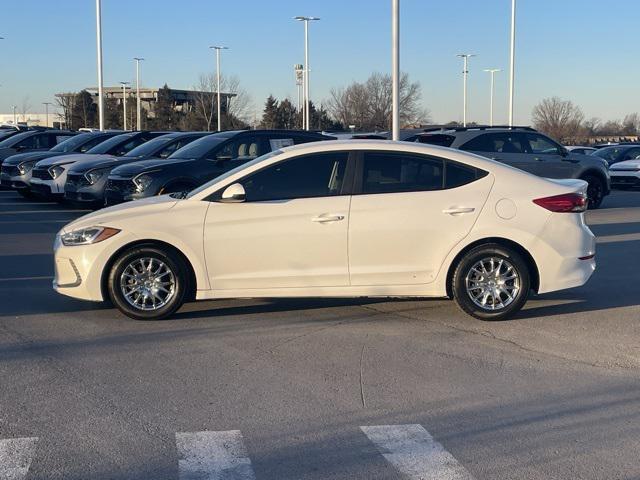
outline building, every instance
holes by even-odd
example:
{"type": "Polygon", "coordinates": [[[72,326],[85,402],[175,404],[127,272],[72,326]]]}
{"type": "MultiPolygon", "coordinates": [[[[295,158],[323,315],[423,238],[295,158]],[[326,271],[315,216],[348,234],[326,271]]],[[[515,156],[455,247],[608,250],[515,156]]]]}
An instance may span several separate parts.
{"type": "MultiPolygon", "coordinates": [[[[187,112],[194,108],[198,99],[211,94],[211,92],[206,92],[191,90],[174,89],[170,87],[169,91],[176,111],[187,112]]],[[[153,118],[155,114],[155,107],[158,97],[159,88],[140,88],[141,107],[148,112],[148,117],[153,118]]],[[[123,97],[123,89],[120,85],[119,87],[105,87],[104,92],[105,98],[112,98],[117,100],[119,105],[122,105],[123,97]]],[[[230,99],[236,95],[234,93],[221,93],[221,103],[222,111],[226,112],[230,99]]],[[[63,104],[69,104],[69,102],[78,92],[57,93],[56,95],[63,104]]],[[[92,95],[94,103],[98,103],[98,89],[94,87],[84,89],[92,95]]],[[[136,93],[136,89],[131,87],[126,87],[126,96],[135,99],[136,93]]]]}
{"type": "Polygon", "coordinates": [[[59,127],[62,119],[60,113],[51,109],[48,115],[48,119],[46,113],[18,113],[17,111],[14,117],[14,113],[0,113],[0,125],[6,124],[7,125],[21,124],[21,125],[49,127],[59,127]]]}

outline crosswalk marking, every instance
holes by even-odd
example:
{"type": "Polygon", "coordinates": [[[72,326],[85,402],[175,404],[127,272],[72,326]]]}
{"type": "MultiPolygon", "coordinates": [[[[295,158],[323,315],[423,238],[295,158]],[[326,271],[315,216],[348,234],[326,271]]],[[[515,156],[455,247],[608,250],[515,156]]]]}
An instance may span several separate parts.
{"type": "Polygon", "coordinates": [[[401,472],[413,480],[473,480],[473,476],[439,443],[419,424],[406,425],[360,426],[361,429],[376,446],[382,455],[401,472]]]}
{"type": "Polygon", "coordinates": [[[30,438],[0,439],[0,480],[22,480],[26,478],[28,472],[35,453],[38,438],[34,437],[30,438]]]}
{"type": "Polygon", "coordinates": [[[243,441],[242,433],[238,430],[230,431],[211,431],[176,433],[176,442],[179,456],[178,465],[180,480],[255,480],[255,475],[243,441]]]}

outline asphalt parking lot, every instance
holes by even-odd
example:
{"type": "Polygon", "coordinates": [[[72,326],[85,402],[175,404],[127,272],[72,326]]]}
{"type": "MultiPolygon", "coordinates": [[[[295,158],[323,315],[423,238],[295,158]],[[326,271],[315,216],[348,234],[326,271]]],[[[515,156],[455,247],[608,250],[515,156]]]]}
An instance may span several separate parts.
{"type": "Polygon", "coordinates": [[[129,320],[107,305],[85,303],[61,296],[52,291],[52,242],[57,229],[85,212],[66,205],[27,201],[12,192],[0,192],[0,478],[59,479],[410,479],[640,479],[640,192],[616,192],[605,199],[602,209],[587,213],[587,219],[598,239],[597,271],[585,287],[534,298],[515,320],[487,324],[463,315],[450,301],[310,300],[246,300],[206,302],[188,305],[172,320],[146,323],[129,320]]]}

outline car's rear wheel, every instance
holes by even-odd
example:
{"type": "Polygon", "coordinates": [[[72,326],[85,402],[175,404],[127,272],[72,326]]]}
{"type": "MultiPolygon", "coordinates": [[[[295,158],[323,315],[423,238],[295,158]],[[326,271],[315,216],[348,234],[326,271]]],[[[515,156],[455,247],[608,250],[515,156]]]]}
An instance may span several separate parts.
{"type": "Polygon", "coordinates": [[[587,191],[588,203],[588,209],[597,209],[601,204],[604,198],[605,194],[605,185],[603,180],[597,176],[593,175],[586,175],[581,179],[588,183],[587,191]]]}
{"type": "Polygon", "coordinates": [[[522,256],[512,249],[498,244],[486,244],[473,248],[461,258],[453,274],[451,288],[458,306],[466,313],[476,318],[484,320],[504,320],[518,312],[526,302],[529,294],[530,286],[530,272],[522,256]]]}
{"type": "Polygon", "coordinates": [[[130,317],[139,320],[157,320],[165,318],[171,315],[181,307],[189,290],[189,279],[188,270],[183,259],[172,251],[152,246],[146,247],[135,247],[125,252],[118,257],[111,268],[108,280],[109,295],[113,303],[121,312],[130,317]]]}

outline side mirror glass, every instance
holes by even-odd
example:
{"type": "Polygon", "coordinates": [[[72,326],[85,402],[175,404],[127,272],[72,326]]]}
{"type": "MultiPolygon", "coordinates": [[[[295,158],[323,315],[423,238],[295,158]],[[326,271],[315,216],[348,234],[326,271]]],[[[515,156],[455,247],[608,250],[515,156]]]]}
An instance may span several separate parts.
{"type": "Polygon", "coordinates": [[[239,183],[234,183],[226,188],[222,193],[220,201],[224,203],[240,203],[246,201],[246,196],[244,187],[239,183]]]}

